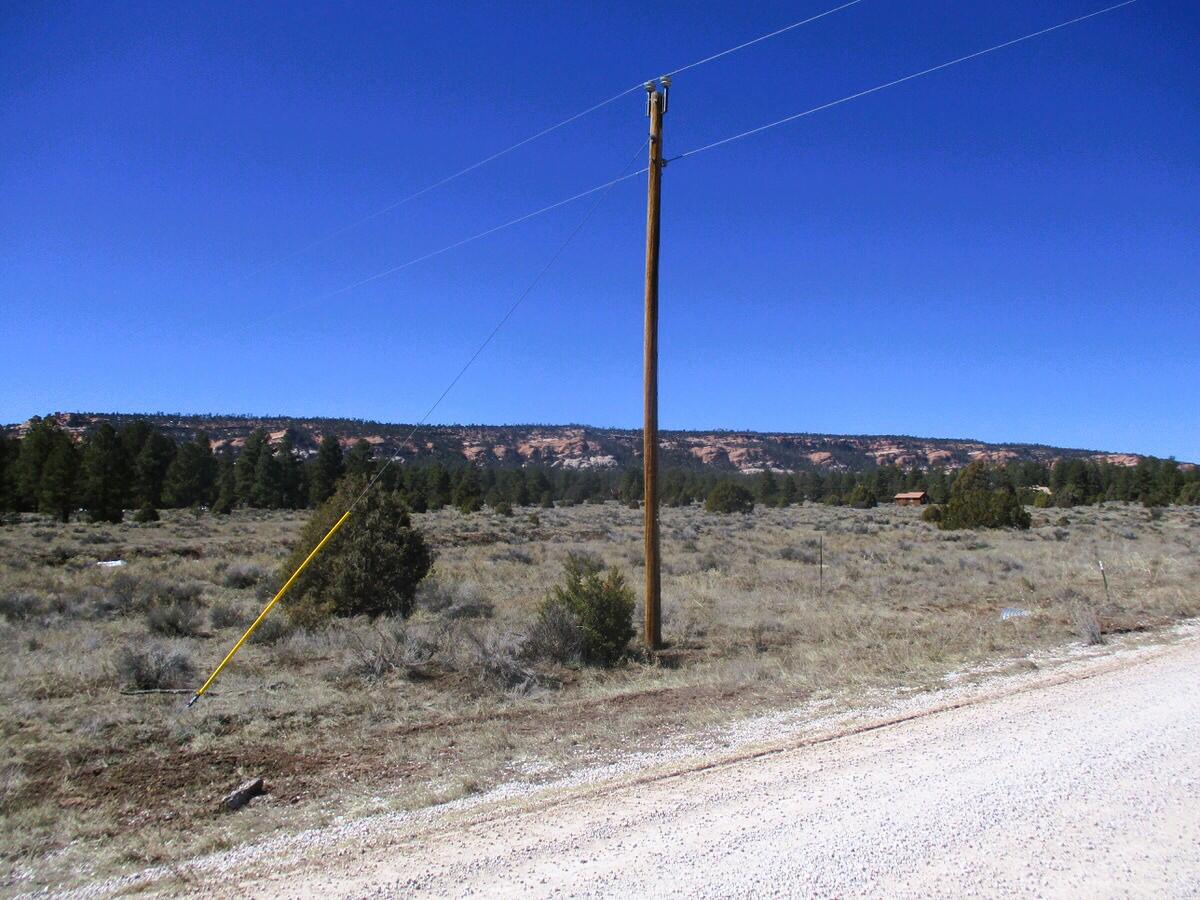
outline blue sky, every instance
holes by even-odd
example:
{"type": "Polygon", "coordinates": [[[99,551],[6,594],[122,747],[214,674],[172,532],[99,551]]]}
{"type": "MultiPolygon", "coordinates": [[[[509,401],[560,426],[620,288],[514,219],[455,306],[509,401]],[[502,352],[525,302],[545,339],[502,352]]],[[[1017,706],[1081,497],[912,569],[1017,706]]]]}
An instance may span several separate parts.
{"type": "MultiPolygon", "coordinates": [[[[835,5],[807,0],[780,4],[460,4],[8,3],[0,13],[0,296],[5,333],[0,358],[0,421],[61,409],[340,415],[409,422],[419,417],[588,209],[583,200],[349,292],[318,301],[325,293],[605,181],[627,169],[645,135],[644,99],[635,93],[492,164],[298,255],[311,241],[639,81],[835,5]]],[[[668,166],[663,197],[661,411],[662,427],[965,436],[1200,458],[1200,82],[1195,65],[1200,13],[1188,1],[1142,0],[1135,5],[668,166]]],[[[436,422],[574,422],[627,426],[639,424],[645,183],[639,176],[613,188],[571,245],[433,417],[436,422]]],[[[977,2],[866,0],[852,8],[677,77],[664,139],[668,156],[1104,6],[1106,2],[977,2]]]]}

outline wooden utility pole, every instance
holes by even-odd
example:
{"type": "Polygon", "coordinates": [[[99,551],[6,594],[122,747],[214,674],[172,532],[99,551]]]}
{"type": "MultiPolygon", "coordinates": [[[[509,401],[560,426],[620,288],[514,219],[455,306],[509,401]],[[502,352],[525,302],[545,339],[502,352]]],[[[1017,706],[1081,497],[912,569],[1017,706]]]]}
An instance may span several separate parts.
{"type": "Polygon", "coordinates": [[[658,337],[658,300],[661,179],[663,166],[662,129],[669,87],[669,78],[662,78],[660,91],[652,82],[647,82],[647,113],[650,119],[645,284],[644,361],[644,513],[645,603],[644,640],[649,649],[658,649],[662,645],[657,481],[658,471],[658,398],[657,375],[658,337]]]}

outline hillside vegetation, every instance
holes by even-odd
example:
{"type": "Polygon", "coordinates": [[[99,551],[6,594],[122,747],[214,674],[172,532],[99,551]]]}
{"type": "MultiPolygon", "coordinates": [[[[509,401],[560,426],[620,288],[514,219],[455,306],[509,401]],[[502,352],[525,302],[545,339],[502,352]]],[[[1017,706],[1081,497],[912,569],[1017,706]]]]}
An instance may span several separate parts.
{"type": "MultiPolygon", "coordinates": [[[[67,521],[82,508],[90,521],[120,522],[127,510],[136,510],[139,521],[153,521],[161,508],[204,507],[226,514],[236,508],[300,509],[318,506],[332,496],[341,478],[368,479],[384,466],[373,445],[361,439],[346,450],[335,436],[327,433],[311,455],[302,455],[294,431],[284,429],[274,441],[266,430],[253,430],[240,446],[216,446],[205,431],[181,443],[146,420],[135,420],[116,430],[107,421],[78,436],[52,420],[35,422],[20,439],[0,439],[0,512],[41,512],[67,521]]],[[[707,501],[722,482],[731,484],[717,508],[733,508],[726,501],[746,490],[759,505],[782,507],[806,501],[868,509],[902,491],[925,490],[935,504],[950,501],[956,481],[967,472],[987,490],[1013,493],[1016,503],[1067,507],[1107,500],[1139,502],[1147,506],[1200,503],[1200,470],[1168,460],[1142,459],[1133,466],[1080,458],[1063,458],[1053,464],[1031,461],[989,465],[978,459],[964,469],[875,467],[856,472],[809,468],[793,472],[765,471],[750,475],[712,468],[668,468],[661,474],[660,497],[668,507],[707,501]]],[[[639,467],[592,469],[532,464],[494,468],[460,460],[454,464],[410,462],[388,466],[378,484],[416,513],[451,506],[469,514],[486,507],[506,514],[519,507],[605,502],[614,499],[633,504],[642,496],[642,475],[639,467]]]]}

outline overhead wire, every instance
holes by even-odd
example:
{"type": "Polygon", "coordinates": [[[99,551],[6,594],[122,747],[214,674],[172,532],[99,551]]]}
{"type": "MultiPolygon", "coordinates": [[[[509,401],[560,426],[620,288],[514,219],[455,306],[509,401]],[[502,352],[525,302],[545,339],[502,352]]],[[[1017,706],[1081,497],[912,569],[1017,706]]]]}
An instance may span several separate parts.
{"type": "MultiPolygon", "coordinates": [[[[400,446],[405,447],[425,424],[579,233],[613,186],[648,171],[648,166],[636,171],[625,173],[602,184],[437,250],[375,274],[324,296],[332,296],[384,277],[409,266],[590,195],[600,194],[568,236],[520,294],[410,431],[400,446]]],[[[1087,20],[1133,4],[1138,0],[1124,0],[1119,3],[1021,36],[812,108],[698,147],[671,158],[669,162],[693,156],[813,114],[1087,20]]],[[[375,473],[340,517],[275,595],[187,704],[192,705],[204,694],[240,648],[344,523],[397,457],[393,454],[375,473]]],[[[726,52],[731,52],[758,41],[752,41],[726,52]]],[[[643,142],[637,153],[646,148],[643,142]]]]}
{"type": "MultiPolygon", "coordinates": [[[[424,425],[545,276],[586,225],[613,186],[639,173],[635,172],[614,179],[588,192],[599,195],[543,266],[509,306],[501,318],[460,368],[444,389],[412,427],[399,446],[402,450],[424,425]]],[[[289,591],[309,565],[314,560],[348,520],[355,509],[377,483],[385,472],[398,457],[394,454],[386,459],[341,515],[269,601],[186,704],[192,707],[208,690],[257,628],[289,591]]],[[[626,168],[643,152],[649,140],[643,142],[626,168]]]]}
{"type": "Polygon", "coordinates": [[[671,77],[680,73],[716,60],[723,57],[816,21],[862,2],[862,0],[851,0],[845,3],[760,36],[663,74],[667,77],[671,77]]]}
{"type": "MultiPolygon", "coordinates": [[[[684,159],[849,102],[1017,44],[1119,9],[1137,2],[1137,0],[1124,0],[1119,3],[1027,34],[834,100],[739,133],[689,150],[667,159],[668,163],[684,159]]],[[[420,255],[315,297],[307,303],[317,303],[377,281],[407,268],[534,218],[600,191],[604,191],[621,182],[645,173],[648,169],[644,167],[636,171],[628,173],[429,252],[420,255]]],[[[838,7],[823,14],[827,15],[843,7],[838,7]]],[[[724,52],[732,52],[743,45],[724,52]]]]}
{"type": "Polygon", "coordinates": [[[687,151],[670,158],[667,162],[672,162],[696,155],[779,126],[884,90],[982,56],[1084,21],[1108,13],[1137,2],[1137,0],[1125,0],[1111,6],[1023,35],[1019,37],[958,58],[846,96],[687,151]]]}
{"type": "Polygon", "coordinates": [[[644,173],[649,169],[645,168],[628,173],[555,202],[427,253],[421,255],[316,297],[311,302],[319,302],[381,279],[417,264],[536,217],[601,191],[605,191],[619,183],[644,173]]]}
{"type": "MultiPolygon", "coordinates": [[[[241,278],[251,278],[274,264],[305,254],[310,250],[408,203],[585,117],[643,88],[646,82],[642,81],[532,134],[485,157],[331,231],[295,250],[277,257],[260,265],[241,278]]],[[[678,68],[663,74],[670,76],[692,69],[821,19],[858,4],[863,0],[850,0],[837,6],[810,16],[678,68]]]]}

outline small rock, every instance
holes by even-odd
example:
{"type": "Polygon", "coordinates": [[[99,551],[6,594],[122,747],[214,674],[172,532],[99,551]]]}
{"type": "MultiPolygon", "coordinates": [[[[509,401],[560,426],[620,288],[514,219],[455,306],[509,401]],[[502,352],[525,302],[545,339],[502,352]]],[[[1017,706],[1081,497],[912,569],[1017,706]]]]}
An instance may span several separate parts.
{"type": "Polygon", "coordinates": [[[264,779],[260,777],[246,781],[224,798],[221,804],[226,811],[234,811],[248,804],[252,799],[265,793],[265,786],[264,779]]]}

